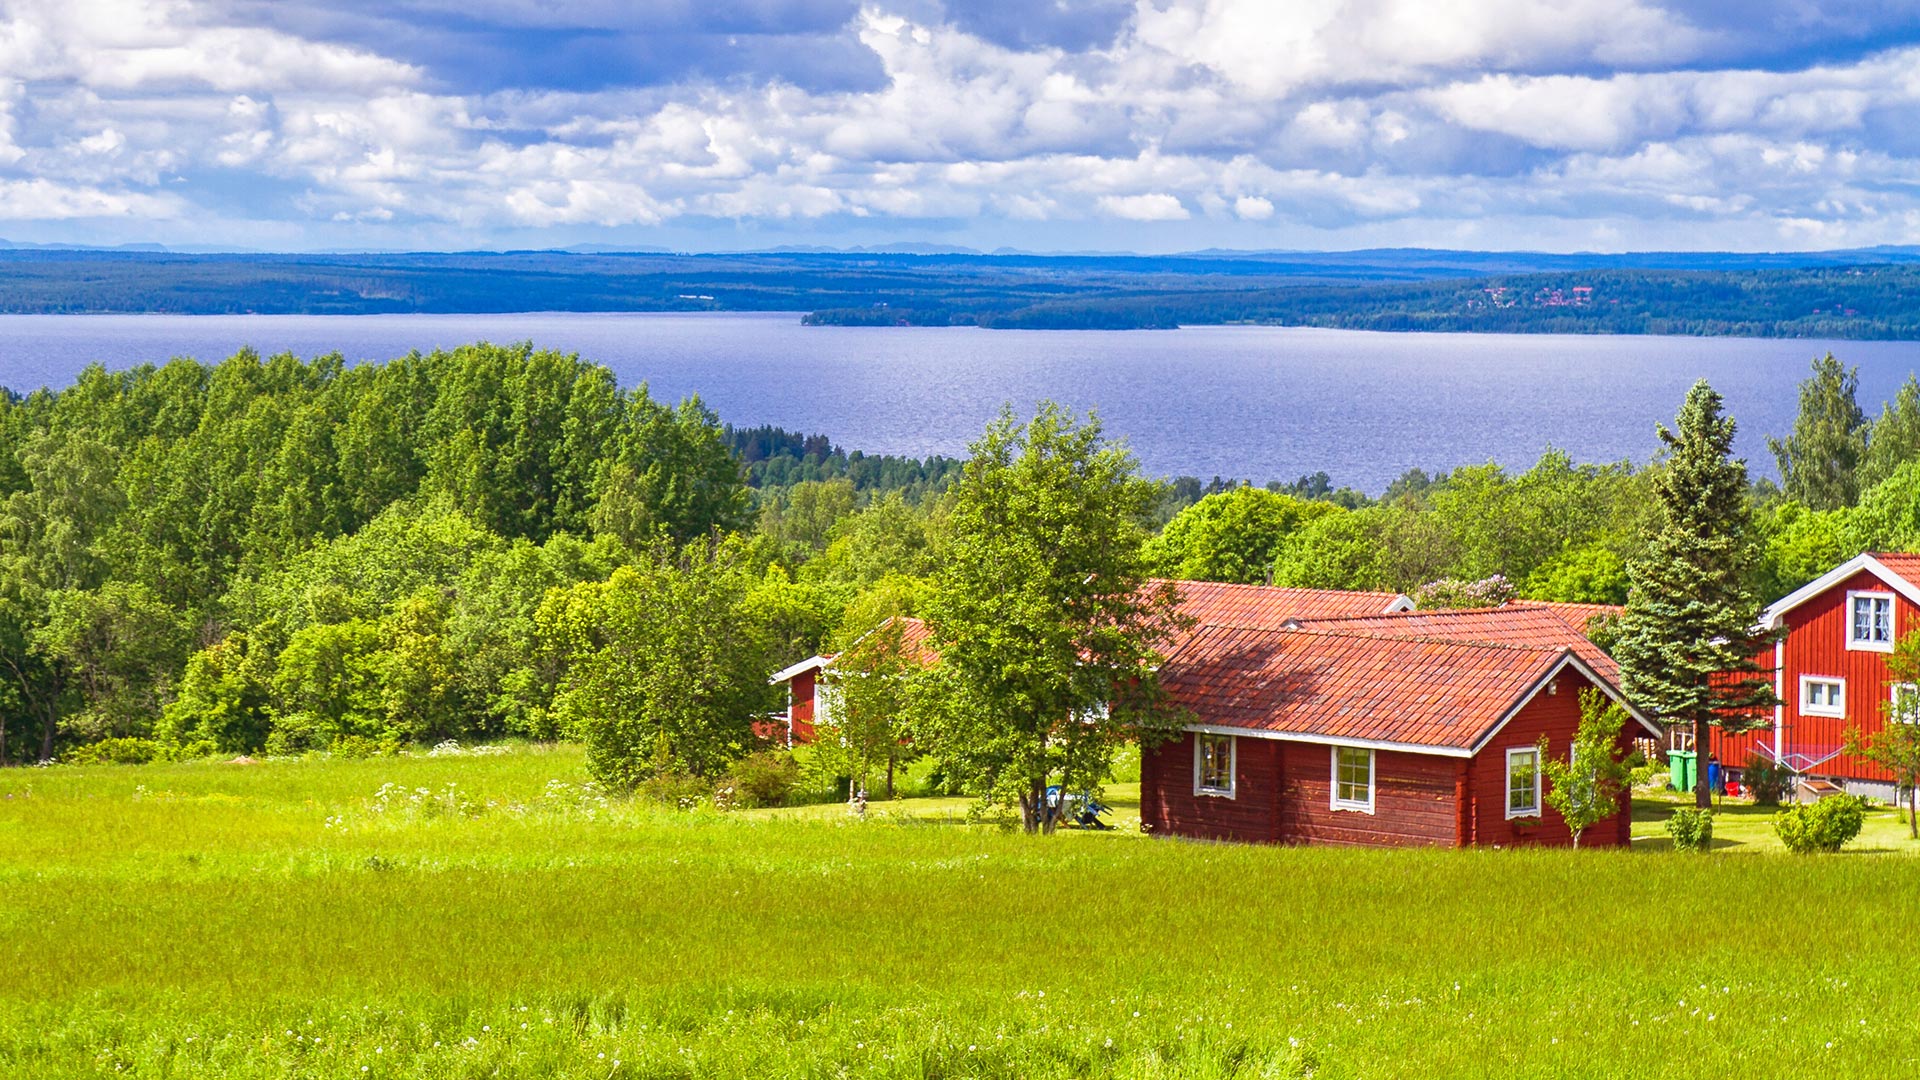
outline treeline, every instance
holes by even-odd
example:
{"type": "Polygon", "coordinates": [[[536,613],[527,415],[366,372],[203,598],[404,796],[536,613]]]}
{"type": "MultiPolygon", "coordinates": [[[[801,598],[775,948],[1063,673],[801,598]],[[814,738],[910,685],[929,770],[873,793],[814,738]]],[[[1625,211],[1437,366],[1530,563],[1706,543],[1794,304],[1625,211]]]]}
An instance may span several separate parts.
{"type": "Polygon", "coordinates": [[[815,311],[809,322],[854,325],[885,321],[934,325],[965,323],[1001,329],[1152,329],[1186,325],[1248,323],[1380,331],[1631,334],[1912,340],[1920,336],[1920,269],[1903,265],[1756,271],[1687,271],[1611,270],[1498,276],[1417,283],[1309,285],[1262,289],[1194,290],[1060,298],[1014,308],[941,308],[901,312],[815,311]]]}
{"type": "Polygon", "coordinates": [[[827,435],[808,435],[771,426],[738,429],[729,425],[724,430],[727,443],[745,466],[748,483],[766,495],[777,495],[780,490],[804,482],[846,478],[857,492],[866,493],[899,491],[913,502],[940,492],[959,474],[962,461],[936,454],[923,459],[889,455],[869,455],[857,450],[849,452],[833,444],[827,435]]]}

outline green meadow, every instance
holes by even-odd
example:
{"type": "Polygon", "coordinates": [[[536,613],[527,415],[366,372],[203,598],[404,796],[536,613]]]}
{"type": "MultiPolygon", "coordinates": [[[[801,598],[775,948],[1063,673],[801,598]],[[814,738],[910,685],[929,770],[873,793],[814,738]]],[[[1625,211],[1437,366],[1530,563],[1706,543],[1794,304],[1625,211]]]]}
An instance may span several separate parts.
{"type": "Polygon", "coordinates": [[[1800,859],[1766,851],[1763,817],[1729,814],[1723,851],[1703,858],[1660,850],[1657,802],[1639,807],[1636,851],[1398,851],[1258,848],[1149,840],[1132,829],[1037,838],[966,820],[957,800],[874,802],[865,821],[836,806],[721,814],[605,800],[586,788],[579,752],[562,748],[475,755],[9,770],[0,774],[0,864],[6,976],[0,979],[0,1076],[224,1078],[1011,1077],[1898,1076],[1920,1066],[1920,1026],[1913,1021],[1913,928],[1920,925],[1920,863],[1872,853],[1914,850],[1891,813],[1876,813],[1858,853],[1800,859]]]}

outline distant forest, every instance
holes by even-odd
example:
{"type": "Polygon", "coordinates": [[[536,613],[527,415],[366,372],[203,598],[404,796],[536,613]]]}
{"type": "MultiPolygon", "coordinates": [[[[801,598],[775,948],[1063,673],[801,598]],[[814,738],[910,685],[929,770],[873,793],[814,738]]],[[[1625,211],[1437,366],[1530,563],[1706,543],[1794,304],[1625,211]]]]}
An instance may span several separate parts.
{"type": "Polygon", "coordinates": [[[1334,253],[1201,253],[1179,256],[1076,256],[785,252],[722,255],[515,253],[318,255],[200,255],[153,252],[4,249],[0,251],[0,313],[327,314],[672,311],[791,311],[820,326],[968,325],[1014,329],[1146,329],[1241,323],[1394,331],[1608,333],[1920,339],[1920,250],[1882,249],[1803,255],[1541,255],[1408,250],[1334,253]]]}

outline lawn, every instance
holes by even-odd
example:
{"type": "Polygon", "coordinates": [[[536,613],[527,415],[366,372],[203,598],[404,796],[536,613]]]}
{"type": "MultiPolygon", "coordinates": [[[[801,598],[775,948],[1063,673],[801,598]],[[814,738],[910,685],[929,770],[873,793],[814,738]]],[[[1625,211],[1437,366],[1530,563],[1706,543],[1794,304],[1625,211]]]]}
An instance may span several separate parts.
{"type": "Polygon", "coordinates": [[[727,814],[671,811],[601,799],[583,789],[580,756],[564,748],[483,756],[18,770],[0,773],[0,855],[7,979],[0,981],[0,1075],[287,1078],[643,1077],[1788,1076],[1897,1076],[1920,1065],[1920,1030],[1911,1021],[1911,928],[1920,917],[1914,864],[1894,857],[1695,856],[1649,851],[1393,851],[1254,848],[1146,840],[1133,831],[1034,838],[966,822],[960,802],[875,803],[864,822],[837,806],[727,814]]]}

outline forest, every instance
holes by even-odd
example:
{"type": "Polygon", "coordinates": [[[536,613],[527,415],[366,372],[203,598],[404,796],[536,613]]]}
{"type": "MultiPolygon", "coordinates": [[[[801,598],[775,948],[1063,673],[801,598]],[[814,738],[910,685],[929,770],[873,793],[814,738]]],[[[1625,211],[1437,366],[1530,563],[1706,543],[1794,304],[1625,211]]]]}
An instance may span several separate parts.
{"type": "MultiPolygon", "coordinates": [[[[578,357],[520,347],[478,345],[364,365],[244,352],[213,366],[184,360],[116,372],[93,366],[65,390],[0,395],[0,760],[12,763],[305,753],[370,754],[450,739],[579,740],[600,776],[629,787],[667,776],[719,776],[757,748],[750,718],[780,706],[766,674],[822,649],[842,649],[894,614],[994,627],[998,525],[981,487],[1046,431],[1114,492],[1074,535],[1104,537],[1095,556],[1115,574],[1415,592],[1430,606],[1508,596],[1619,603],[1647,534],[1648,484],[1662,463],[1580,463],[1551,448],[1525,472],[1489,464],[1405,475],[1377,498],[1333,485],[1324,473],[1260,487],[1219,479],[1150,480],[1097,426],[1044,408],[1024,427],[1003,416],[962,461],[860,455],[817,435],[727,427],[696,399],[666,404],[578,357]]],[[[1860,550],[1920,549],[1920,383],[1911,380],[1873,416],[1857,402],[1854,373],[1829,356],[1808,374],[1796,428],[1771,442],[1783,482],[1751,484],[1758,594],[1776,597],[1860,550]]]]}
{"type": "Polygon", "coordinates": [[[966,325],[1010,329],[1160,329],[1199,324],[1248,323],[1389,331],[1677,334],[1910,340],[1920,336],[1915,300],[1920,294],[1920,252],[1904,248],[1775,255],[1656,253],[1605,255],[1394,250],[1350,252],[1204,252],[1169,256],[846,252],[760,252],[723,254],[524,252],[250,255],[0,248],[0,313],[351,314],[403,313],[783,311],[802,315],[808,324],[845,326],[966,325]]]}

